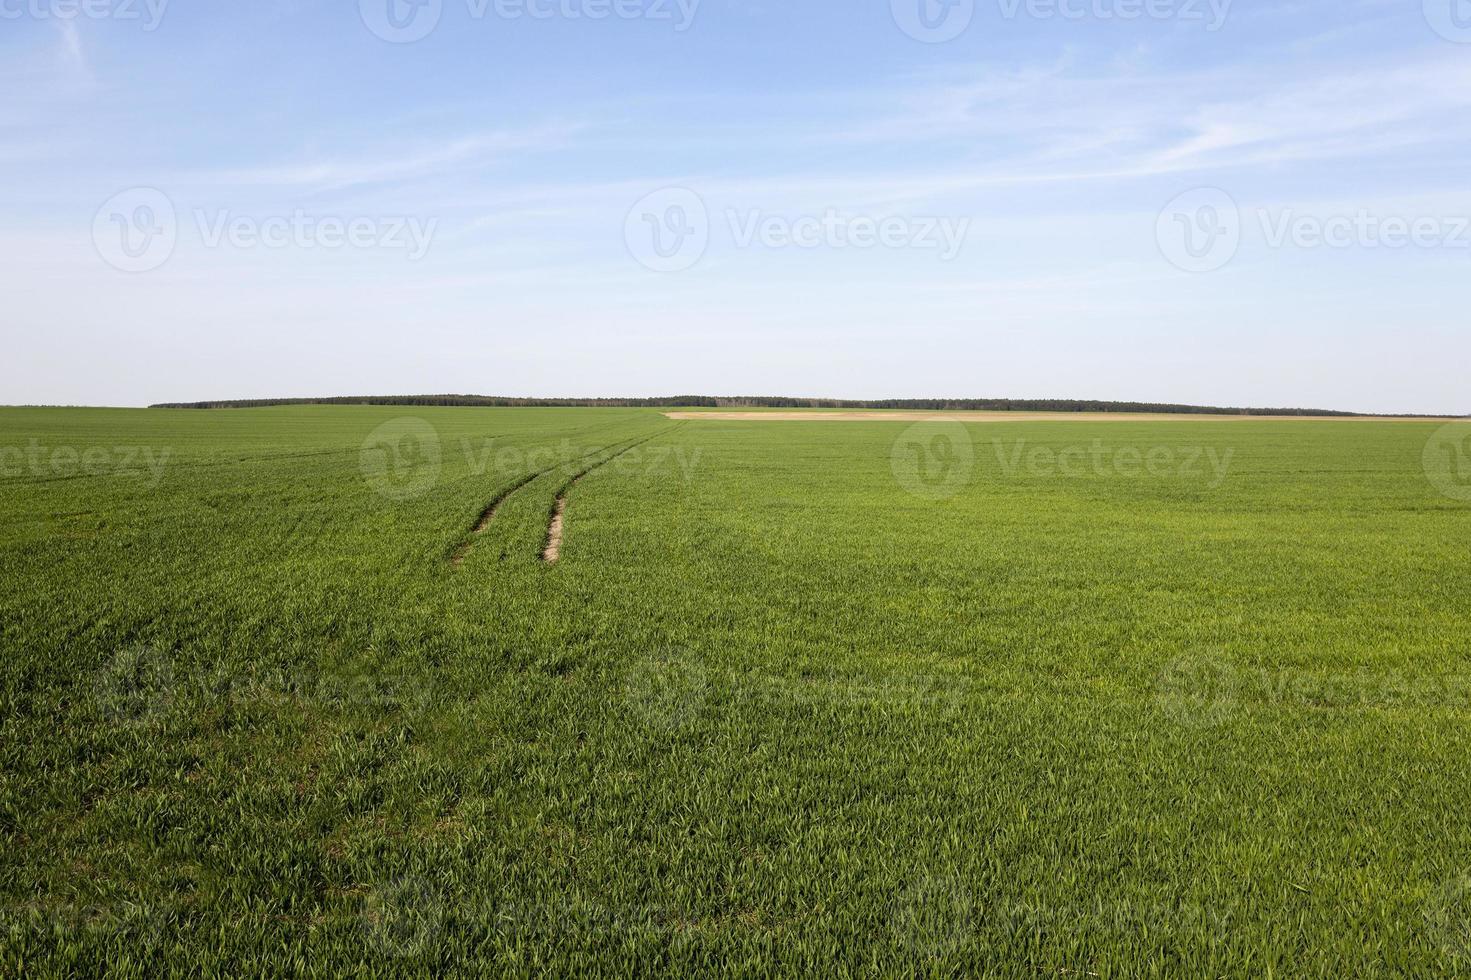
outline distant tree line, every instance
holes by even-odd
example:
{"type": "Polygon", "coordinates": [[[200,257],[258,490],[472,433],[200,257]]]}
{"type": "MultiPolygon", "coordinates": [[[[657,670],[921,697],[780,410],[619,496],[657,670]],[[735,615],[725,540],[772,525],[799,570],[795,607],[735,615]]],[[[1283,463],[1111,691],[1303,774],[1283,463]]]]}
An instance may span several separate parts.
{"type": "Polygon", "coordinates": [[[616,407],[641,408],[694,407],[719,408],[760,408],[897,409],[955,411],[970,410],[993,411],[1191,414],[1239,415],[1243,416],[1274,415],[1314,417],[1354,417],[1360,413],[1300,408],[1250,408],[1067,399],[997,399],[959,398],[855,400],[768,396],[715,397],[690,395],[648,398],[527,398],[468,395],[413,395],[409,396],[346,396],[334,397],[227,400],[156,404],[152,408],[198,409],[251,408],[296,405],[354,405],[480,407],[616,407]]]}

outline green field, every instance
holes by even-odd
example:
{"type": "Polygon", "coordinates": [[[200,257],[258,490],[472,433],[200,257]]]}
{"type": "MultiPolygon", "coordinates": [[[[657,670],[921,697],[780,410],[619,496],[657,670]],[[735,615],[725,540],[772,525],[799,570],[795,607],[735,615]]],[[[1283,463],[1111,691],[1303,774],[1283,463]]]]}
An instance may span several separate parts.
{"type": "Polygon", "coordinates": [[[1369,421],[767,422],[672,420],[653,410],[298,407],[219,411],[0,409],[0,974],[35,976],[287,975],[639,975],[1327,977],[1471,975],[1471,497],[1442,423],[1369,421]],[[555,497],[569,485],[560,561],[541,560],[555,497]]]}

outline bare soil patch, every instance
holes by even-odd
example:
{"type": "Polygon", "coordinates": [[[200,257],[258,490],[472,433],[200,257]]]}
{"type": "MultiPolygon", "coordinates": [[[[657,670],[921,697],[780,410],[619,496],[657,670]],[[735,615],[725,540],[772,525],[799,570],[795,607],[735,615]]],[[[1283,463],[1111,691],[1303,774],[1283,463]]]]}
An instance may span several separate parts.
{"type": "Polygon", "coordinates": [[[1273,420],[1296,421],[1435,421],[1424,419],[1355,416],[1225,415],[1172,413],[999,412],[975,411],[873,410],[854,411],[795,410],[791,411],[695,411],[662,413],[671,419],[684,420],[848,422],[887,421],[1021,422],[1028,421],[1117,422],[1142,421],[1254,421],[1273,420]]]}
{"type": "Polygon", "coordinates": [[[564,516],[567,504],[565,493],[556,499],[552,516],[549,524],[547,538],[542,551],[542,558],[544,562],[553,563],[559,559],[562,543],[564,524],[564,516]]]}

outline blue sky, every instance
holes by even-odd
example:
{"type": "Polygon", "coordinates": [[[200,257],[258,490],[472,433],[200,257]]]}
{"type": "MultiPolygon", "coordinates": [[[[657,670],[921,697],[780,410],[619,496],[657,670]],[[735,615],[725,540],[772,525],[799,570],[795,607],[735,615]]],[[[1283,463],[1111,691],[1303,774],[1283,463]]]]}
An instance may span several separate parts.
{"type": "Polygon", "coordinates": [[[0,0],[0,198],[10,219],[0,234],[0,312],[10,364],[0,402],[130,404],[167,400],[356,393],[464,392],[526,395],[797,394],[854,397],[1071,397],[1453,413],[1471,413],[1471,184],[1471,3],[1466,0],[877,0],[783,4],[727,0],[354,0],[226,4],[179,0],[0,0]]]}

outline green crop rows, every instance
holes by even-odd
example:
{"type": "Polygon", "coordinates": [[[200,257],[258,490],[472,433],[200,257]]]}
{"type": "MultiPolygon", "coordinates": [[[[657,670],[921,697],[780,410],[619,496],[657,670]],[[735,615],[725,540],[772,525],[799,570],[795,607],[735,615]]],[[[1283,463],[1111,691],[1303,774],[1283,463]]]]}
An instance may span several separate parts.
{"type": "Polygon", "coordinates": [[[0,975],[666,975],[1247,977],[1452,976],[1471,970],[1471,503],[1427,476],[1440,423],[1276,420],[940,423],[672,421],[654,410],[317,407],[206,411],[0,409],[0,975]],[[540,560],[556,495],[568,499],[560,562],[540,560]]]}

